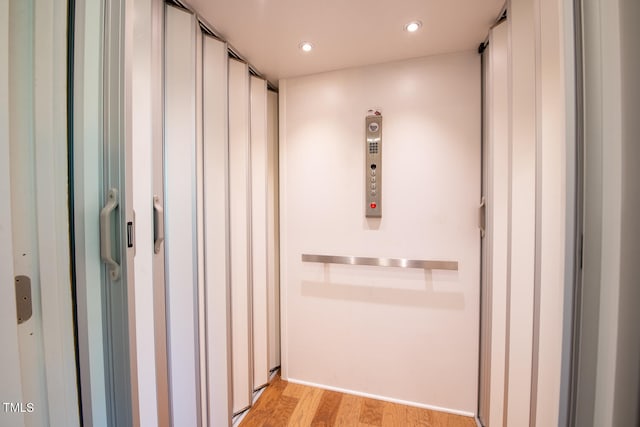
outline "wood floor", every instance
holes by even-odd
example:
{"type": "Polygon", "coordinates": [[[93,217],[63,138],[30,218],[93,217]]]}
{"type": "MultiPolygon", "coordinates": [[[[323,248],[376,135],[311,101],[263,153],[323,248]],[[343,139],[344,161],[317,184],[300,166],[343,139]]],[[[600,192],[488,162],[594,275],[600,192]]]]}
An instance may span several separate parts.
{"type": "Polygon", "coordinates": [[[256,403],[241,422],[239,427],[282,427],[289,426],[304,427],[308,426],[321,427],[339,426],[350,427],[410,427],[414,426],[437,427],[476,427],[475,419],[471,418],[407,406],[310,387],[283,381],[278,375],[264,391],[256,403]]]}

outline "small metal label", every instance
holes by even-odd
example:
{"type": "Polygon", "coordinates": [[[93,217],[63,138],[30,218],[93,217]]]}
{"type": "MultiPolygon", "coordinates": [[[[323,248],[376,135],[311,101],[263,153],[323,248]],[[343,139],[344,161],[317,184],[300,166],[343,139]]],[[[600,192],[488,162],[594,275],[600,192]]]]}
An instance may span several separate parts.
{"type": "Polygon", "coordinates": [[[15,279],[16,308],[17,312],[17,323],[20,324],[25,322],[31,318],[32,312],[31,279],[26,276],[16,276],[15,279]]]}

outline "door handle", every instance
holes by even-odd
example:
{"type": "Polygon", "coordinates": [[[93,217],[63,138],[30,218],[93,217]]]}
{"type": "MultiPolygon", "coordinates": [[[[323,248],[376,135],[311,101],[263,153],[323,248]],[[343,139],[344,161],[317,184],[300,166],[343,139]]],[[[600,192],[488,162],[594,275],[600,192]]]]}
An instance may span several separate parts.
{"type": "Polygon", "coordinates": [[[118,280],[120,276],[120,265],[113,259],[112,254],[111,227],[111,215],[118,206],[118,189],[113,188],[108,191],[108,200],[106,204],[100,212],[100,252],[102,261],[108,265],[109,269],[109,273],[111,280],[118,280]]]}
{"type": "Polygon", "coordinates": [[[153,199],[153,203],[154,235],[154,253],[157,254],[160,252],[161,246],[164,240],[164,221],[163,208],[161,204],[159,196],[154,195],[153,199]]]}
{"type": "Polygon", "coordinates": [[[485,197],[482,197],[481,202],[479,208],[479,225],[481,236],[481,238],[484,238],[486,233],[486,202],[485,197]]]}

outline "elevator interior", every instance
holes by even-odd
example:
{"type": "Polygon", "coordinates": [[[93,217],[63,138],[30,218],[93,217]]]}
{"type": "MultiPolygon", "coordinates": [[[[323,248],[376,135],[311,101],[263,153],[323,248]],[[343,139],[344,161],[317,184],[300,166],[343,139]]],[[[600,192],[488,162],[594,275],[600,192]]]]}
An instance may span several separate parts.
{"type": "MultiPolygon", "coordinates": [[[[11,206],[0,218],[13,218],[12,234],[4,235],[3,281],[30,276],[35,308],[33,321],[7,330],[17,344],[6,353],[6,365],[19,367],[6,383],[23,387],[11,401],[37,401],[41,423],[100,425],[227,425],[246,410],[277,368],[290,381],[475,417],[487,425],[523,425],[533,414],[539,426],[557,417],[562,346],[562,307],[541,318],[540,307],[560,301],[558,281],[565,247],[540,238],[563,232],[563,206],[537,204],[555,196],[563,179],[561,126],[551,119],[563,116],[564,87],[551,85],[561,80],[563,30],[551,7],[535,9],[532,1],[513,4],[505,21],[503,1],[428,3],[417,0],[393,4],[331,1],[316,5],[293,2],[240,4],[215,1],[102,0],[41,4],[2,0],[2,59],[9,58],[0,80],[10,94],[11,126],[3,143],[3,194],[11,194],[11,206]],[[70,257],[58,259],[55,284],[44,279],[51,244],[70,257]],[[67,124],[58,128],[53,147],[41,141],[51,123],[67,124]],[[31,83],[50,73],[55,94],[31,83]],[[23,247],[39,252],[35,263],[20,258],[23,247]],[[51,202],[48,195],[59,195],[50,216],[41,207],[51,202]],[[72,24],[73,44],[66,37],[65,16],[72,24]],[[41,168],[51,153],[56,160],[50,170],[41,168]],[[43,55],[50,43],[59,55],[43,55]],[[542,246],[546,264],[536,264],[542,246]],[[48,231],[67,228],[69,237],[48,231]],[[535,150],[546,141],[544,156],[535,150]],[[42,341],[29,341],[33,331],[42,341]]],[[[6,425],[29,425],[29,414],[22,414],[6,425]]]]}

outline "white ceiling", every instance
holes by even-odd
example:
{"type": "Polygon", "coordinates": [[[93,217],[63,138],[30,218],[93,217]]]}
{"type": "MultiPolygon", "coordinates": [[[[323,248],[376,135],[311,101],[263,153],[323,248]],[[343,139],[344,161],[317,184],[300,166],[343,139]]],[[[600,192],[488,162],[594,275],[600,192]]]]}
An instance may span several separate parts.
{"type": "Polygon", "coordinates": [[[261,73],[274,83],[283,78],[443,53],[476,49],[486,36],[489,28],[495,21],[506,0],[254,0],[188,0],[189,4],[205,18],[215,29],[224,38],[261,73]],[[414,34],[403,31],[404,25],[413,20],[422,20],[423,27],[414,34]],[[310,41],[315,47],[312,52],[304,53],[298,47],[301,41],[310,41]]]}

